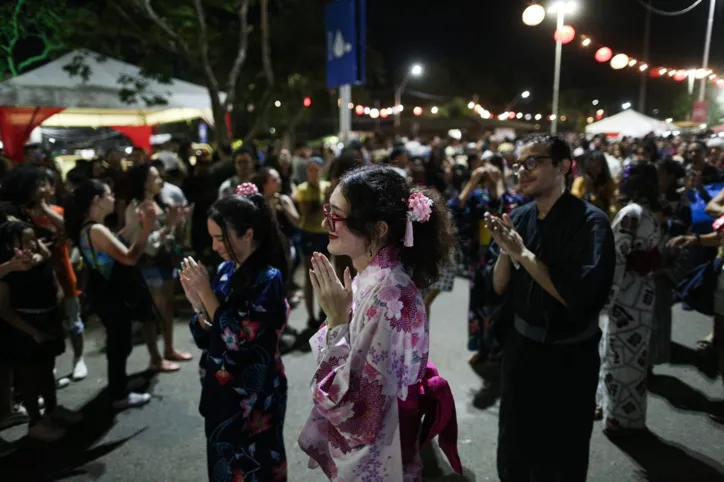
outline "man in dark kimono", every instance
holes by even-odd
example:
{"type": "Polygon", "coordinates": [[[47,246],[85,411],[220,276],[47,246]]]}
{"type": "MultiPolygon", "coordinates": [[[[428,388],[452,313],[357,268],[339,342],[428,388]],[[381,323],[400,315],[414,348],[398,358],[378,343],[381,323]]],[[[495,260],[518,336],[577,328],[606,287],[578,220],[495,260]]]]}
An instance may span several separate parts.
{"type": "Polygon", "coordinates": [[[489,273],[491,286],[497,295],[504,296],[513,314],[513,326],[506,335],[503,356],[497,469],[502,482],[542,481],[577,482],[586,480],[600,361],[598,347],[601,333],[598,327],[598,315],[606,303],[613,280],[615,257],[613,235],[607,215],[597,208],[571,195],[565,188],[565,178],[571,166],[571,150],[566,142],[556,137],[535,138],[522,147],[518,156],[520,193],[535,200],[500,218],[486,215],[486,221],[495,241],[501,247],[501,255],[489,273]]]}

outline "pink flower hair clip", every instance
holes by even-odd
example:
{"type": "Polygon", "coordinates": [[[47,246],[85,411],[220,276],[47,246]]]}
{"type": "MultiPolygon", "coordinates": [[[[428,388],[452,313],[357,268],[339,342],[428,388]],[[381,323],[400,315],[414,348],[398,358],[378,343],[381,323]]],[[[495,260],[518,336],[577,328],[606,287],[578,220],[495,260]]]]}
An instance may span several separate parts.
{"type": "Polygon", "coordinates": [[[404,240],[404,247],[411,247],[414,245],[413,232],[413,222],[419,222],[423,223],[429,221],[432,212],[433,200],[420,192],[411,194],[407,202],[408,207],[407,218],[407,222],[404,240]]]}
{"type": "Polygon", "coordinates": [[[240,185],[236,187],[236,194],[242,196],[246,197],[250,197],[259,193],[258,189],[255,184],[247,182],[240,185]]]}

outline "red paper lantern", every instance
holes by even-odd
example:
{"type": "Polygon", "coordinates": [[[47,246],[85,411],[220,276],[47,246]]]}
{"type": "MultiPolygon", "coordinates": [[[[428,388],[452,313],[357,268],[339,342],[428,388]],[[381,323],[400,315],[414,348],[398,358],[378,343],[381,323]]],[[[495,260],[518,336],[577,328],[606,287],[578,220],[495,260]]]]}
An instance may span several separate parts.
{"type": "Polygon", "coordinates": [[[364,107],[360,105],[357,105],[355,111],[357,115],[362,115],[364,112],[364,107]]]}
{"type": "Polygon", "coordinates": [[[557,29],[554,35],[555,42],[560,42],[563,44],[567,44],[574,40],[576,35],[574,28],[568,25],[564,25],[559,29],[557,29]]]}
{"type": "Polygon", "coordinates": [[[309,107],[312,105],[312,101],[310,97],[305,97],[303,101],[304,108],[305,107],[309,107]]]}
{"type": "Polygon", "coordinates": [[[687,77],[687,71],[683,70],[679,70],[675,73],[674,78],[674,80],[679,81],[684,81],[687,77]]]}
{"type": "Polygon", "coordinates": [[[613,53],[611,49],[607,47],[602,47],[596,52],[595,57],[595,58],[598,62],[603,63],[610,61],[613,55],[613,53]]]}

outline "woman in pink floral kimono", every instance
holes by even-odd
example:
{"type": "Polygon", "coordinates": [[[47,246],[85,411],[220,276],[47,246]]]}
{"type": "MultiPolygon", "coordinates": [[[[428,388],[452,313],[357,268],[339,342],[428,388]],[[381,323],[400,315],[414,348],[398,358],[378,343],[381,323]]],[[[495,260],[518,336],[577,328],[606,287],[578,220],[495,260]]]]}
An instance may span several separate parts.
{"type": "Polygon", "coordinates": [[[329,233],[329,253],[350,256],[358,273],[353,282],[347,269],[342,282],[338,279],[332,266],[324,255],[314,253],[310,275],[319,302],[327,316],[326,324],[309,340],[317,359],[317,369],[312,381],[313,409],[299,437],[299,445],[310,457],[310,468],[320,467],[329,479],[336,482],[348,482],[373,480],[416,482],[421,480],[423,470],[418,448],[436,435],[455,470],[462,471],[457,453],[457,429],[452,395],[446,382],[438,376],[434,365],[428,364],[429,326],[419,289],[434,283],[448,259],[453,240],[449,214],[439,197],[410,187],[393,169],[382,167],[365,167],[345,174],[324,209],[324,225],[329,233]]]}

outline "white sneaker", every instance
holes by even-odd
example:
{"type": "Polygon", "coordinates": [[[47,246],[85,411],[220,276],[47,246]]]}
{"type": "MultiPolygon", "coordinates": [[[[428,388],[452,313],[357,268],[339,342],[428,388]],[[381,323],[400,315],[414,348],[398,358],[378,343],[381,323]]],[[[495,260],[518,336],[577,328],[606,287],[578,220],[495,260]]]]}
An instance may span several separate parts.
{"type": "Polygon", "coordinates": [[[136,408],[144,405],[148,403],[151,399],[151,395],[148,393],[140,393],[130,392],[125,399],[117,400],[112,403],[113,408],[116,409],[121,410],[129,408],[136,408]]]}
{"type": "Polygon", "coordinates": [[[62,377],[64,378],[57,379],[56,382],[56,389],[62,389],[67,387],[70,383],[70,379],[66,377],[62,377]]]}
{"type": "Polygon", "coordinates": [[[88,370],[83,358],[80,358],[75,362],[72,374],[73,381],[78,381],[86,378],[88,374],[88,370]]]}

